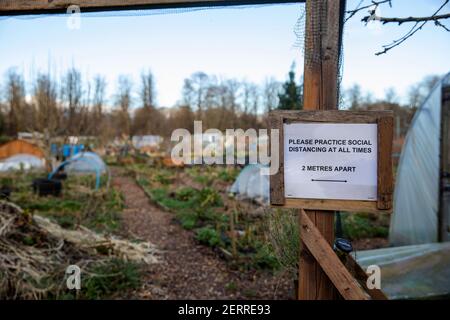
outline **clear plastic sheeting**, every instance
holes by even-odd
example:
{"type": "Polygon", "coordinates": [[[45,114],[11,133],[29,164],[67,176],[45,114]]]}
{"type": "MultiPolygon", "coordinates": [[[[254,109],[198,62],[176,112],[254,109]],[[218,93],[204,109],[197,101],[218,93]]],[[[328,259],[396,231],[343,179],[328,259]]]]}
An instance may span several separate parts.
{"type": "Polygon", "coordinates": [[[441,105],[442,87],[450,84],[450,72],[437,84],[422,106],[417,110],[406,138],[399,164],[394,195],[394,212],[391,218],[390,232],[389,236],[391,245],[397,246],[429,243],[438,241],[439,180],[440,146],[441,122],[441,105]]]}
{"type": "Polygon", "coordinates": [[[270,192],[269,187],[269,175],[261,175],[261,170],[264,166],[257,164],[250,164],[245,167],[238,176],[233,184],[230,189],[230,192],[237,195],[239,197],[246,199],[250,199],[259,202],[267,204],[269,203],[269,196],[270,192]]]}
{"type": "Polygon", "coordinates": [[[16,170],[20,170],[45,169],[45,160],[40,158],[33,155],[25,154],[17,154],[5,159],[0,162],[0,172],[4,172],[16,170]]]}
{"type": "Polygon", "coordinates": [[[145,147],[157,147],[162,143],[163,139],[161,136],[153,135],[145,135],[141,136],[133,136],[132,139],[132,143],[134,147],[139,149],[145,147]]]}
{"type": "Polygon", "coordinates": [[[106,165],[103,161],[100,156],[95,153],[91,152],[81,152],[72,157],[68,160],[68,164],[65,167],[65,171],[69,173],[92,173],[99,174],[106,173],[106,165]]]}
{"type": "Polygon", "coordinates": [[[440,298],[448,298],[450,295],[450,243],[436,243],[369,250],[356,252],[353,255],[357,261],[364,269],[371,265],[376,265],[380,267],[381,275],[381,290],[387,295],[389,299],[399,299],[440,298]]]}

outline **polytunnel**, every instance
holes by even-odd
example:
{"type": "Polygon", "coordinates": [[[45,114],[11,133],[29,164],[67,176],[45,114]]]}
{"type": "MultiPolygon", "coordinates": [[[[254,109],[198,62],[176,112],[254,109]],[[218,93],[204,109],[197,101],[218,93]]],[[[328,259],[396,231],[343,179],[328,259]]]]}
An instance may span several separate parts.
{"type": "Polygon", "coordinates": [[[0,161],[0,172],[15,170],[24,170],[45,169],[45,160],[33,155],[27,154],[17,154],[0,161]]]}
{"type": "Polygon", "coordinates": [[[91,152],[80,152],[62,163],[49,175],[49,179],[52,179],[55,174],[64,168],[64,171],[68,173],[83,174],[96,174],[96,184],[95,188],[97,189],[100,187],[100,183],[101,175],[107,172],[107,166],[103,161],[100,156],[95,153],[91,152]]]}
{"type": "Polygon", "coordinates": [[[69,173],[96,173],[98,172],[102,174],[106,172],[106,165],[102,159],[96,153],[90,152],[82,152],[73,156],[69,159],[68,163],[65,167],[65,171],[69,173]]]}
{"type": "Polygon", "coordinates": [[[0,171],[3,172],[13,170],[32,170],[38,169],[42,170],[45,169],[45,154],[43,150],[37,146],[29,142],[22,140],[17,139],[6,143],[0,146],[0,171]]]}
{"type": "Polygon", "coordinates": [[[244,198],[261,201],[262,202],[268,204],[270,191],[269,186],[269,175],[261,175],[261,169],[265,167],[259,164],[250,164],[245,167],[240,173],[231,187],[230,192],[240,196],[244,198]]]}
{"type": "Polygon", "coordinates": [[[449,168],[450,159],[449,150],[450,133],[449,129],[450,89],[450,72],[437,84],[423,104],[416,112],[407,135],[400,159],[396,181],[396,186],[394,194],[394,212],[391,218],[390,233],[390,244],[396,246],[409,245],[445,241],[449,241],[449,220],[450,210],[449,201],[450,197],[449,168]]]}

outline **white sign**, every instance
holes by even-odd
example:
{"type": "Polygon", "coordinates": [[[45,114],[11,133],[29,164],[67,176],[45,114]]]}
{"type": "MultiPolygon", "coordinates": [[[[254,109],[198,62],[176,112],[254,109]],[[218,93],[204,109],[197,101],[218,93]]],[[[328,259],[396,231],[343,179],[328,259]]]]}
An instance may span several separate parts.
{"type": "Polygon", "coordinates": [[[284,125],[284,170],[285,198],[320,199],[362,200],[377,201],[377,124],[293,123],[284,125]]]}

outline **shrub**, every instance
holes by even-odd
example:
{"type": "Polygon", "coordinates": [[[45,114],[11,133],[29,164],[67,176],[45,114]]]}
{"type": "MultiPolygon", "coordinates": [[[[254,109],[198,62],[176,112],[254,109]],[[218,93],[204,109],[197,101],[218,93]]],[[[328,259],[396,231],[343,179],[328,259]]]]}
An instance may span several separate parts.
{"type": "Polygon", "coordinates": [[[364,238],[382,237],[385,238],[388,236],[389,226],[389,216],[379,215],[376,216],[374,215],[363,213],[355,213],[351,214],[347,213],[342,213],[341,216],[342,216],[343,232],[345,237],[354,240],[364,238]]]}
{"type": "Polygon", "coordinates": [[[196,232],[196,238],[200,243],[213,247],[218,246],[220,243],[220,236],[216,230],[212,228],[207,226],[199,229],[196,232]]]}
{"type": "Polygon", "coordinates": [[[199,198],[198,201],[201,207],[213,207],[222,206],[223,204],[220,194],[215,190],[211,188],[206,187],[206,188],[201,189],[198,194],[199,198]]]}
{"type": "Polygon", "coordinates": [[[277,269],[279,266],[278,260],[273,251],[268,245],[264,244],[257,249],[257,251],[253,257],[253,261],[254,265],[260,268],[277,269]]]}
{"type": "Polygon", "coordinates": [[[178,215],[180,221],[183,228],[190,230],[194,228],[197,224],[197,216],[195,213],[185,212],[187,213],[182,213],[178,215]]]}
{"type": "Polygon", "coordinates": [[[176,198],[181,201],[189,201],[193,199],[191,198],[194,198],[198,191],[190,187],[184,187],[179,189],[176,192],[176,198]]]}
{"type": "Polygon", "coordinates": [[[137,264],[117,259],[113,259],[104,264],[102,264],[95,267],[90,271],[90,276],[84,280],[82,278],[82,297],[88,299],[98,299],[111,297],[114,293],[121,293],[127,289],[135,289],[139,287],[140,283],[140,270],[137,264]]]}

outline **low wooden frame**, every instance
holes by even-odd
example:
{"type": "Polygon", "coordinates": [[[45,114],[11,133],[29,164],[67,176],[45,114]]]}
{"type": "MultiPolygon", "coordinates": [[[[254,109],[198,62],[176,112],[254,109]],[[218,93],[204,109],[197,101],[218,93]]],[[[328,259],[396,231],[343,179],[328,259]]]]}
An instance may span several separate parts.
{"type": "Polygon", "coordinates": [[[270,176],[270,199],[271,205],[280,207],[299,208],[315,210],[337,210],[355,212],[392,212],[393,190],[392,153],[393,125],[393,113],[390,111],[349,111],[326,110],[322,111],[272,111],[270,114],[271,129],[279,129],[279,160],[280,164],[278,173],[270,176]],[[317,199],[308,199],[286,198],[284,184],[284,140],[283,123],[294,123],[292,122],[305,123],[376,123],[378,127],[378,162],[377,201],[341,200],[317,199]]]}

